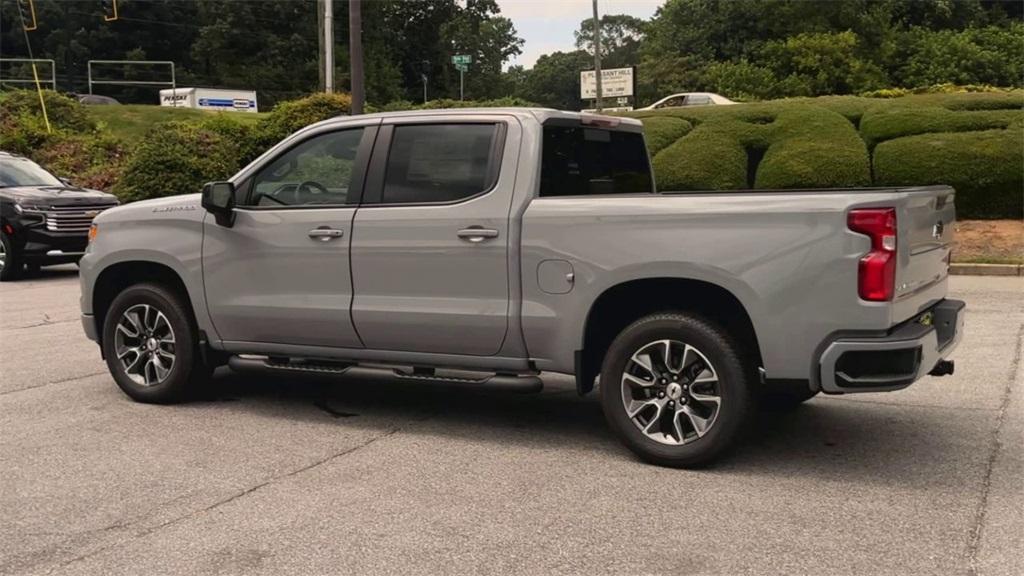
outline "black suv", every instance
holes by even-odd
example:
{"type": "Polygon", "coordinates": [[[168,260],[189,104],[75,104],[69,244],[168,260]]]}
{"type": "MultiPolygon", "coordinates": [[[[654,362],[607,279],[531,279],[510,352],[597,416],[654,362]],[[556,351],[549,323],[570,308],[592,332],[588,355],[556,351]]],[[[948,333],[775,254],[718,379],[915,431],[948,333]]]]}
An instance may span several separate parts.
{"type": "Polygon", "coordinates": [[[119,204],[114,196],[103,192],[75,187],[66,181],[54,176],[29,159],[0,151],[0,282],[17,278],[25,267],[34,268],[45,265],[77,262],[84,253],[92,220],[98,213],[119,204]]]}

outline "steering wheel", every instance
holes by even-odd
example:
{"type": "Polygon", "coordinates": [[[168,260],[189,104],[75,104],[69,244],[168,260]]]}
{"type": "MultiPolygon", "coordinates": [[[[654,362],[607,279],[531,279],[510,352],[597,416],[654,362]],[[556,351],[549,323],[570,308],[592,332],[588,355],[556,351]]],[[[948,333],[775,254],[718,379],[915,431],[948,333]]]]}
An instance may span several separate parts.
{"type": "Polygon", "coordinates": [[[319,183],[311,180],[301,182],[296,189],[296,193],[297,195],[301,189],[305,188],[309,190],[315,194],[330,194],[326,187],[319,183]]]}

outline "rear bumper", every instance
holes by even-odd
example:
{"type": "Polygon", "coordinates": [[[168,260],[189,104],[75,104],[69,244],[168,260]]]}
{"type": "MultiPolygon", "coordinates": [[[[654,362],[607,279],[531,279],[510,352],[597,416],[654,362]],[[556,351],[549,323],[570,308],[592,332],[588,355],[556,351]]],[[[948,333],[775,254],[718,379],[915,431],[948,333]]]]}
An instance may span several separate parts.
{"type": "Polygon", "coordinates": [[[962,337],[965,305],[963,301],[947,299],[883,336],[873,337],[842,337],[830,343],[821,354],[819,361],[821,391],[832,394],[891,391],[905,388],[928,373],[953,352],[962,337]]]}

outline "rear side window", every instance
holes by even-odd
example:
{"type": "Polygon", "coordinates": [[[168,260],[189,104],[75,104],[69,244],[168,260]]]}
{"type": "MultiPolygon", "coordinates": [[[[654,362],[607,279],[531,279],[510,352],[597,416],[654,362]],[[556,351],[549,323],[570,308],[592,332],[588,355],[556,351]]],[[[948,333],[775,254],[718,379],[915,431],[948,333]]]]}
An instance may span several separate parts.
{"type": "Polygon", "coordinates": [[[483,193],[496,181],[499,158],[497,152],[498,125],[494,124],[433,124],[397,126],[394,130],[386,167],[382,203],[389,204],[455,202],[483,193]]]}
{"type": "Polygon", "coordinates": [[[615,194],[650,193],[654,191],[646,148],[641,134],[587,127],[544,126],[540,197],[615,194]]]}

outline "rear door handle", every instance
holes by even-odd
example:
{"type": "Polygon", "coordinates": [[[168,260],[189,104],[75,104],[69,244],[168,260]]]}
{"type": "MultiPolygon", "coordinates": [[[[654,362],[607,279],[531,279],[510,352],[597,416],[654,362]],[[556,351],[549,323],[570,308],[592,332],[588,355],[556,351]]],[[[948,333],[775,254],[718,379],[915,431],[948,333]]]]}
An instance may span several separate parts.
{"type": "Polygon", "coordinates": [[[473,243],[478,243],[488,239],[496,238],[499,234],[498,230],[494,229],[487,229],[480,227],[470,227],[458,231],[457,234],[460,239],[463,239],[473,243]]]}
{"type": "Polygon", "coordinates": [[[326,242],[339,237],[343,236],[343,230],[330,228],[325,226],[322,226],[317,228],[313,229],[308,232],[308,236],[311,238],[326,242]]]}

